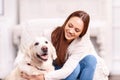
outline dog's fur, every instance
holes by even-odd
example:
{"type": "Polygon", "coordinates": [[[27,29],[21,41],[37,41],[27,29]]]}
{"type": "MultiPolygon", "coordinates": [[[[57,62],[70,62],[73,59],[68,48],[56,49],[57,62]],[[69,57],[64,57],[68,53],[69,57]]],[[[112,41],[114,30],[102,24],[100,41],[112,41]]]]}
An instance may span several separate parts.
{"type": "Polygon", "coordinates": [[[21,78],[20,73],[21,75],[21,71],[25,72],[30,75],[44,74],[49,71],[53,71],[54,69],[53,65],[52,64],[53,59],[57,58],[56,57],[56,53],[55,49],[50,41],[49,42],[46,38],[42,37],[37,38],[39,37],[35,38],[30,46],[26,51],[26,53],[24,53],[24,56],[21,60],[16,66],[14,70],[10,73],[11,74],[7,76],[5,80],[23,80],[25,79],[21,78]]]}

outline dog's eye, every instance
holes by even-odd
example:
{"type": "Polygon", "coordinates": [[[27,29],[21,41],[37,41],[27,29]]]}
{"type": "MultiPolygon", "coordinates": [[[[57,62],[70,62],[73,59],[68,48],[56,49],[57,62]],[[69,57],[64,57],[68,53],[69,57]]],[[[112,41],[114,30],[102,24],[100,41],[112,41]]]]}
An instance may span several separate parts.
{"type": "Polygon", "coordinates": [[[34,45],[36,46],[40,44],[38,43],[37,41],[34,45]]]}
{"type": "Polygon", "coordinates": [[[48,41],[45,41],[46,44],[48,44],[48,41]]]}

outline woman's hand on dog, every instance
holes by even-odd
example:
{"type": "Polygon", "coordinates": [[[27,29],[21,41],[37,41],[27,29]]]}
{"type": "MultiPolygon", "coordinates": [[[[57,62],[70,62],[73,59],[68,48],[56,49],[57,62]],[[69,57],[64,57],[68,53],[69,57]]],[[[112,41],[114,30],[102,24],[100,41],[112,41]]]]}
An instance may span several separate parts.
{"type": "Polygon", "coordinates": [[[27,73],[23,72],[21,72],[21,77],[27,80],[46,80],[44,78],[44,74],[36,75],[28,75],[27,73]]]}

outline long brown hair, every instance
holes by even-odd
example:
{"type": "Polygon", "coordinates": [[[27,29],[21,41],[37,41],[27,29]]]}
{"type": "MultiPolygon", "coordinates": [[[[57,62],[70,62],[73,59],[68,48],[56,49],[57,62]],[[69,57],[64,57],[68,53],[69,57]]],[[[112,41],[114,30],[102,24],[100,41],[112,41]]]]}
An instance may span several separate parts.
{"type": "Polygon", "coordinates": [[[52,33],[51,38],[53,44],[56,49],[57,55],[57,59],[55,60],[55,64],[60,65],[58,66],[62,66],[65,62],[66,52],[68,47],[70,43],[69,44],[65,38],[64,29],[64,28],[67,23],[71,17],[77,17],[81,18],[84,24],[84,28],[82,32],[79,37],[82,38],[80,37],[84,36],[87,31],[89,23],[90,18],[88,14],[86,12],[82,11],[76,11],[74,12],[68,16],[68,17],[64,23],[61,27],[57,27],[52,33]]]}

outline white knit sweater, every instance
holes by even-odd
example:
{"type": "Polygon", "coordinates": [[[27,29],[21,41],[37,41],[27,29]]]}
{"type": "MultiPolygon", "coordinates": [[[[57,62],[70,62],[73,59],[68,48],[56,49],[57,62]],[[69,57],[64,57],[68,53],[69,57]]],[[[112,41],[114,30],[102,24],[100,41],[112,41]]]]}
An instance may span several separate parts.
{"type": "MultiPolygon", "coordinates": [[[[106,65],[105,64],[104,60],[97,55],[96,51],[95,51],[93,46],[90,40],[89,33],[89,29],[88,31],[81,39],[79,38],[75,39],[70,45],[67,52],[68,58],[64,65],[61,69],[50,72],[46,74],[45,75],[45,80],[59,80],[64,79],[71,74],[76,67],[80,61],[81,60],[86,56],[90,54],[90,55],[94,55],[95,56],[97,60],[97,64],[94,77],[94,80],[108,80],[109,71],[108,70],[106,65]]],[[[49,39],[51,40],[51,32],[54,30],[52,29],[48,29],[50,30],[46,30],[43,35],[44,36],[45,36],[49,39]]]]}

